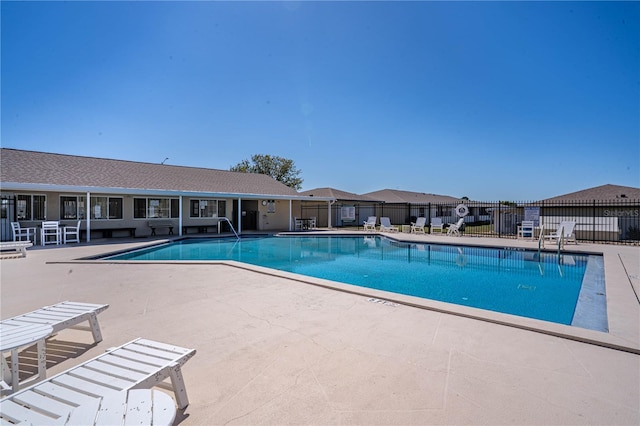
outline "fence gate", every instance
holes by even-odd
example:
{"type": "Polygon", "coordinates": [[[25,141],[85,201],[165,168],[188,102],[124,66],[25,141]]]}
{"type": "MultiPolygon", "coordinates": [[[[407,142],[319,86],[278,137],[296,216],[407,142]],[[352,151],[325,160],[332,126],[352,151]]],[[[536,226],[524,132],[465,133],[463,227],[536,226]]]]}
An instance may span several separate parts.
{"type": "Polygon", "coordinates": [[[11,222],[15,220],[15,197],[11,194],[0,194],[0,241],[9,241],[13,240],[13,234],[11,228],[11,222]]]}

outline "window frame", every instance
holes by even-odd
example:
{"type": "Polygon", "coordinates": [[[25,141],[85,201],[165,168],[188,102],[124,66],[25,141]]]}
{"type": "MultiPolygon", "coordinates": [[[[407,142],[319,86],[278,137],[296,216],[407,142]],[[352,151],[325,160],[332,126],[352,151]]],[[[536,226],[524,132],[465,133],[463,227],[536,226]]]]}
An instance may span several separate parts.
{"type": "Polygon", "coordinates": [[[133,201],[134,205],[133,214],[133,219],[173,219],[178,218],[180,213],[179,208],[179,198],[163,197],[134,197],[133,201]],[[144,217],[139,214],[142,210],[141,201],[144,201],[144,217]],[[149,215],[152,212],[158,211],[161,215],[153,214],[155,215],[149,215]]]}
{"type": "Polygon", "coordinates": [[[92,195],[90,198],[90,220],[94,221],[115,220],[124,220],[124,197],[119,196],[97,195],[92,195]],[[119,216],[114,216],[114,202],[119,200],[119,216]],[[100,217],[95,217],[96,208],[100,204],[100,217]],[[96,201],[100,199],[105,201],[99,204],[96,201]]]}
{"type": "Polygon", "coordinates": [[[33,221],[46,220],[47,212],[46,194],[33,194],[19,193],[15,195],[15,216],[17,221],[33,221]],[[25,201],[25,209],[28,217],[20,217],[18,212],[19,206],[21,201],[25,201]],[[36,203],[37,198],[42,204],[37,206],[36,203]],[[20,197],[28,198],[28,200],[21,200],[20,197]],[[40,215],[36,214],[40,211],[40,215]]]}
{"type": "MultiPolygon", "coordinates": [[[[194,220],[207,219],[218,219],[226,216],[226,201],[228,201],[224,199],[208,198],[189,198],[189,218],[194,220]],[[214,202],[216,205],[214,214],[211,216],[204,216],[203,213],[202,203],[205,202],[207,207],[209,207],[209,203],[214,202]],[[197,211],[197,215],[193,214],[197,211]]],[[[207,211],[211,211],[211,209],[206,209],[207,211]]]]}

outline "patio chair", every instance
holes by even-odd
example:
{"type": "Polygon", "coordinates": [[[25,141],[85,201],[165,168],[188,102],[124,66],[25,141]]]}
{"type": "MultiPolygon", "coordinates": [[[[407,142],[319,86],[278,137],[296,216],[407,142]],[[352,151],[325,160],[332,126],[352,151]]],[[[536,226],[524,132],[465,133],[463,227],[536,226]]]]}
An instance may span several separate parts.
{"type": "Polygon", "coordinates": [[[382,232],[398,232],[399,228],[398,227],[391,224],[389,217],[381,217],[379,231],[382,232]]]}
{"type": "MultiPolygon", "coordinates": [[[[181,370],[182,366],[196,353],[195,349],[189,349],[145,339],[138,338],[41,382],[32,385],[0,400],[0,419],[3,424],[15,423],[36,424],[87,424],[87,417],[92,425],[96,415],[103,415],[101,404],[105,404],[112,410],[116,404],[110,401],[126,400],[132,390],[149,389],[164,382],[169,377],[171,381],[171,385],[178,407],[183,410],[189,403],[181,370]]],[[[149,424],[151,415],[144,407],[138,406],[116,415],[120,419],[104,423],[125,424],[125,417],[136,417],[141,413],[147,416],[146,420],[137,420],[143,424],[149,424]]]]}
{"type": "Polygon", "coordinates": [[[535,234],[534,231],[535,227],[534,226],[534,221],[522,221],[521,225],[518,227],[517,238],[520,239],[518,238],[534,239],[535,234]]]}
{"type": "Polygon", "coordinates": [[[296,217],[294,217],[294,231],[303,230],[304,225],[303,222],[300,218],[296,217]]]}
{"type": "Polygon", "coordinates": [[[556,241],[556,242],[561,239],[566,242],[570,242],[571,240],[574,244],[578,244],[575,235],[575,229],[576,221],[562,221],[559,225],[556,231],[544,236],[543,241],[547,240],[551,242],[556,241]]]}
{"type": "Polygon", "coordinates": [[[57,245],[61,243],[62,236],[61,233],[61,229],[58,221],[43,221],[41,229],[41,245],[51,244],[55,244],[57,245]]]}
{"type": "Polygon", "coordinates": [[[75,242],[80,243],[80,232],[81,220],[78,221],[76,226],[65,226],[63,229],[63,241],[65,244],[71,242],[75,242]]]}
{"type": "Polygon", "coordinates": [[[413,233],[418,233],[425,234],[426,217],[418,217],[415,223],[412,222],[410,232],[413,233]]]}
{"type": "Polygon", "coordinates": [[[376,229],[377,216],[369,216],[367,220],[365,221],[364,222],[364,231],[375,231],[376,229]]]}
{"type": "Polygon", "coordinates": [[[26,228],[22,228],[19,222],[11,222],[12,231],[13,235],[13,241],[31,241],[33,236],[33,241],[35,244],[36,232],[36,227],[26,228]]]}
{"type": "Polygon", "coordinates": [[[464,218],[460,217],[458,220],[455,224],[449,224],[449,226],[447,230],[447,235],[450,236],[460,236],[460,229],[464,222],[464,218]]]}
{"type": "Polygon", "coordinates": [[[430,227],[430,231],[432,234],[436,231],[440,232],[438,233],[443,233],[444,229],[444,223],[443,223],[441,218],[437,217],[435,217],[431,219],[430,227]]]}

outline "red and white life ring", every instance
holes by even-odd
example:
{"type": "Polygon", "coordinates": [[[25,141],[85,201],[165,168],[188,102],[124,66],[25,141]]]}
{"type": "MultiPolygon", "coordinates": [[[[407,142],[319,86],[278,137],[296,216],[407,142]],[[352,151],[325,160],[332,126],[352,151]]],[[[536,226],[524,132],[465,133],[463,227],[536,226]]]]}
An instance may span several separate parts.
{"type": "Polygon", "coordinates": [[[459,204],[456,208],[455,210],[456,214],[460,217],[464,217],[469,214],[469,210],[467,206],[463,204],[459,204]]]}

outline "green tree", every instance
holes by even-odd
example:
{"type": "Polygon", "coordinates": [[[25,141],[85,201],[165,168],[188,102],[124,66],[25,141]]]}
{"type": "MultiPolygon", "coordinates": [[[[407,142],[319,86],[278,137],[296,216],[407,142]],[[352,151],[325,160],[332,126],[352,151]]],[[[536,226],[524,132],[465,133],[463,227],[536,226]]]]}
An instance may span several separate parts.
{"type": "Polygon", "coordinates": [[[258,173],[268,175],[290,187],[296,190],[301,190],[303,180],[299,176],[301,171],[295,167],[293,160],[283,158],[283,157],[260,154],[251,156],[251,160],[243,160],[236,165],[231,167],[230,171],[249,173],[258,173]]]}

